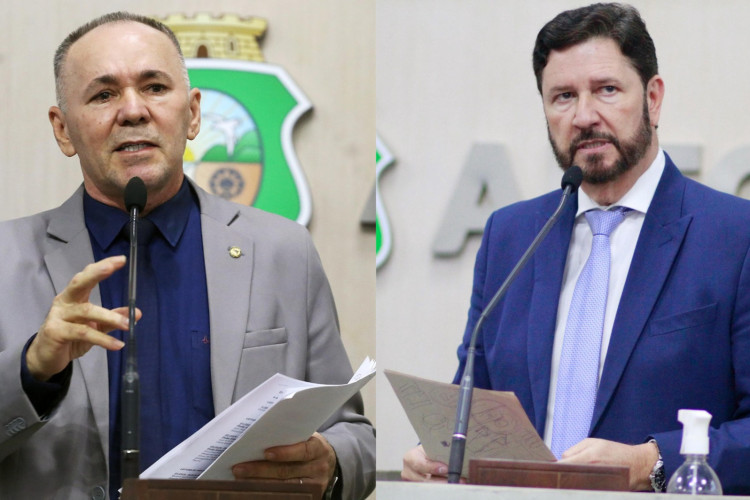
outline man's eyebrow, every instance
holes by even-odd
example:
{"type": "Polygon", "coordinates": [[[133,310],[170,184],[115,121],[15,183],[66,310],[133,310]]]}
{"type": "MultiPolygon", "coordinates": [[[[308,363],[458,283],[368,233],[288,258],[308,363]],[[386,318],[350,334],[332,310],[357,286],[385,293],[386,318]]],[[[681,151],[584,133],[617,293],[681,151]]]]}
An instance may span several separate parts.
{"type": "Polygon", "coordinates": [[[569,85],[557,85],[559,86],[550,87],[552,88],[548,89],[548,93],[554,93],[569,92],[571,88],[569,85]]]}
{"type": "MultiPolygon", "coordinates": [[[[91,92],[96,87],[104,85],[119,85],[120,81],[114,74],[104,74],[93,79],[86,87],[86,93],[91,92]]],[[[169,74],[163,71],[155,69],[148,69],[142,71],[138,76],[138,80],[142,81],[158,79],[164,80],[169,83],[173,83],[173,80],[169,74]]]]}
{"type": "Polygon", "coordinates": [[[614,77],[605,77],[601,78],[592,79],[592,83],[597,86],[601,86],[612,85],[619,86],[621,85],[620,80],[614,77]]]}
{"type": "MultiPolygon", "coordinates": [[[[590,85],[596,87],[609,85],[620,86],[621,82],[618,78],[614,77],[604,77],[600,78],[594,78],[590,80],[590,85]]],[[[572,85],[558,85],[550,88],[547,92],[550,94],[555,94],[567,92],[573,92],[572,85]]]]}
{"type": "Polygon", "coordinates": [[[145,70],[141,72],[139,80],[163,79],[170,83],[174,80],[170,76],[167,72],[155,69],[148,69],[150,70],[145,70]]]}
{"type": "Polygon", "coordinates": [[[118,85],[118,79],[113,75],[109,74],[105,74],[95,78],[87,85],[85,89],[85,93],[89,93],[99,86],[114,85],[118,85]]]}

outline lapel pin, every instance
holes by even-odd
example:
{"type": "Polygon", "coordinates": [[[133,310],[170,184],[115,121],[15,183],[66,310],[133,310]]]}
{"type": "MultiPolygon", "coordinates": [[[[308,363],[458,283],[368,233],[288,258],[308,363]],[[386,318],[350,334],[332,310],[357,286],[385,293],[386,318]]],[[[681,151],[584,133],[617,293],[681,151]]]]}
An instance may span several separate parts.
{"type": "Polygon", "coordinates": [[[239,247],[235,246],[231,246],[228,250],[231,257],[236,259],[237,258],[241,257],[242,253],[242,251],[239,247]]]}

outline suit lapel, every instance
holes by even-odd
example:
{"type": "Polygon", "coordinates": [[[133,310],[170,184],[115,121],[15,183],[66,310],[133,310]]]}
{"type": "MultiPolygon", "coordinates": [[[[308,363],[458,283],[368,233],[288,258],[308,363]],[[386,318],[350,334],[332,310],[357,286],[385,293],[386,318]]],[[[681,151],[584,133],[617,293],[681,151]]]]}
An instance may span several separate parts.
{"type": "MultiPolygon", "coordinates": [[[[62,292],[75,274],[94,261],[89,235],[84,223],[82,197],[84,188],[80,187],[75,194],[53,213],[48,226],[47,235],[55,243],[44,257],[56,294],[62,292]]],[[[80,368],[97,425],[105,456],[107,456],[109,439],[109,395],[108,378],[101,375],[107,373],[107,363],[106,350],[94,346],[88,353],[74,361],[80,368]]],[[[92,290],[90,301],[96,305],[102,305],[98,286],[92,290]]]]}
{"type": "Polygon", "coordinates": [[[248,295],[251,287],[254,255],[254,247],[252,239],[233,229],[232,225],[239,217],[239,207],[208,196],[202,189],[196,187],[201,207],[201,218],[209,307],[211,344],[211,371],[214,407],[217,414],[231,404],[241,356],[250,310],[248,295]],[[234,248],[241,252],[240,257],[233,257],[229,251],[234,248]]]}
{"type": "Polygon", "coordinates": [[[633,350],[644,329],[663,287],[692,219],[691,215],[682,216],[681,211],[685,183],[683,178],[668,156],[665,169],[648,211],[645,217],[616,316],[599,387],[591,428],[595,430],[618,385],[633,350]]]}
{"type": "MultiPolygon", "coordinates": [[[[567,203],[557,223],[550,231],[533,258],[534,266],[534,276],[533,291],[529,309],[529,324],[527,352],[528,356],[529,377],[534,408],[534,423],[538,432],[543,435],[546,417],[550,380],[551,361],[559,297],[567,255],[577,208],[577,193],[567,203]]],[[[554,210],[554,205],[536,214],[536,233],[540,230],[554,210]]]]}

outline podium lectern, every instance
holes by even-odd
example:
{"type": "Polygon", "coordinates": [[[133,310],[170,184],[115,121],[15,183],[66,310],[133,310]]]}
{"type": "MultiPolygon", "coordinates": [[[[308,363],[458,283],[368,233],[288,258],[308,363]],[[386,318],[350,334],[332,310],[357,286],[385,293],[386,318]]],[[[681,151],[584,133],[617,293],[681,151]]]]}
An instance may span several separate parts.
{"type": "Polygon", "coordinates": [[[124,484],[121,500],[318,500],[315,485],[309,484],[281,483],[251,480],[213,481],[204,480],[136,479],[127,479],[124,484]]]}
{"type": "Polygon", "coordinates": [[[475,459],[470,461],[469,483],[481,485],[516,486],[545,488],[611,491],[629,491],[629,469],[625,467],[598,465],[580,465],[555,462],[519,461],[496,459],[475,459]]]}

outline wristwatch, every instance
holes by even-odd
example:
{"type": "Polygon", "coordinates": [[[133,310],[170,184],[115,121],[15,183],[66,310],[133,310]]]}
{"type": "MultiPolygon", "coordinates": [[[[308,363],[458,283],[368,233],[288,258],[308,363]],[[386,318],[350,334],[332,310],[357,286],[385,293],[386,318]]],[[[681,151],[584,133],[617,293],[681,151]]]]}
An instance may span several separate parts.
{"type": "MultiPolygon", "coordinates": [[[[336,467],[335,470],[334,475],[328,485],[322,497],[322,500],[332,500],[336,498],[334,495],[336,489],[336,485],[340,483],[339,479],[341,475],[341,471],[340,466],[337,459],[336,467]]],[[[340,497],[340,491],[339,494],[340,497]]]]}
{"type": "Polygon", "coordinates": [[[647,442],[655,444],[657,450],[658,458],[649,476],[650,481],[654,492],[666,492],[666,478],[663,460],[657,441],[653,438],[647,442]]]}

